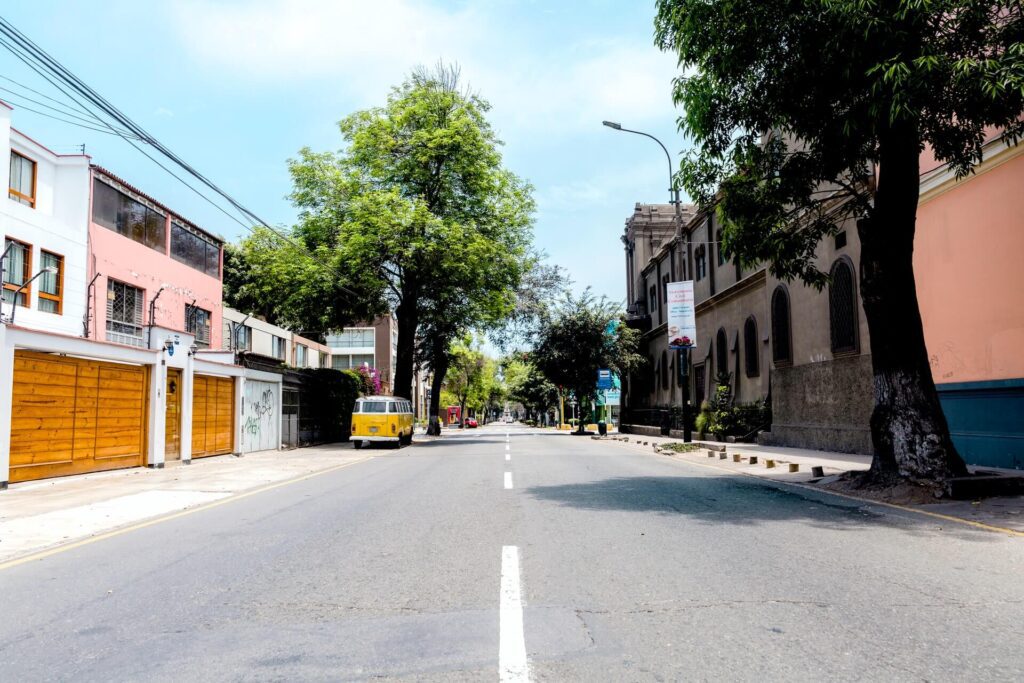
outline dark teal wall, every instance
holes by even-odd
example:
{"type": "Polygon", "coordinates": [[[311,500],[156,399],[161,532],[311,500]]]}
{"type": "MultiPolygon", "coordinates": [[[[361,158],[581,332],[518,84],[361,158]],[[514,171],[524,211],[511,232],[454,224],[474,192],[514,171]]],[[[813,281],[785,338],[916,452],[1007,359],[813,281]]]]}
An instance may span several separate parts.
{"type": "Polygon", "coordinates": [[[937,384],[940,400],[950,428],[954,442],[962,457],[971,465],[1018,469],[1024,469],[1024,379],[937,384]]]}

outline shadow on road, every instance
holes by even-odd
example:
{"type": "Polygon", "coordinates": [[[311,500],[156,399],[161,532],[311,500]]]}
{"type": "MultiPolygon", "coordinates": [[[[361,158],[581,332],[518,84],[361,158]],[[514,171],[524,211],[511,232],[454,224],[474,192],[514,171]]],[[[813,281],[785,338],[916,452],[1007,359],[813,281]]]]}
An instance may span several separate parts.
{"type": "Polygon", "coordinates": [[[645,477],[620,477],[588,482],[525,488],[525,492],[537,499],[584,510],[650,512],[666,515],[682,515],[710,524],[755,525],[791,521],[831,530],[862,530],[883,527],[914,533],[938,534],[977,541],[1000,541],[1000,535],[910,513],[840,498],[823,493],[790,489],[767,482],[749,481],[734,477],[645,477]]]}

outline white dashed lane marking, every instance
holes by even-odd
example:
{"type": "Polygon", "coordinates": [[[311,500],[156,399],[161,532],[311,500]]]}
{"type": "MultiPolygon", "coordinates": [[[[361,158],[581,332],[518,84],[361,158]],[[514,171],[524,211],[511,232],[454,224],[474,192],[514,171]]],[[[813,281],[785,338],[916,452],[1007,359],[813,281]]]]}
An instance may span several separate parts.
{"type": "Polygon", "coordinates": [[[529,674],[525,643],[521,594],[520,561],[517,546],[503,546],[502,552],[500,587],[499,632],[499,680],[503,682],[529,682],[529,674]]]}

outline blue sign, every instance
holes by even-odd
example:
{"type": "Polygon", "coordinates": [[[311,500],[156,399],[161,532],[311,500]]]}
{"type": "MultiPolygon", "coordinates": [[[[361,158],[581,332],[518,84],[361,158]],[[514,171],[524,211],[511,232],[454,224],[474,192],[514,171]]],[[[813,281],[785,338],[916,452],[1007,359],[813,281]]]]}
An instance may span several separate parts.
{"type": "Polygon", "coordinates": [[[599,369],[598,374],[597,389],[602,390],[611,389],[613,385],[612,382],[612,375],[610,370],[606,369],[599,369]]]}

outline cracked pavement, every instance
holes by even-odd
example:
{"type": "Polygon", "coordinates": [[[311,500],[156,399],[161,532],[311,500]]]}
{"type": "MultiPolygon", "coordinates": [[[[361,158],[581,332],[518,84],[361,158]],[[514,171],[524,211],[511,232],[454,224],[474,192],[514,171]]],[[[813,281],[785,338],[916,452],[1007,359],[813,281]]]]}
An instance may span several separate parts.
{"type": "Polygon", "coordinates": [[[505,425],[496,425],[395,451],[378,451],[366,462],[87,544],[0,571],[5,617],[0,624],[0,655],[6,680],[494,680],[498,677],[499,587],[502,545],[516,545],[520,554],[525,642],[533,681],[783,680],[1020,680],[1024,675],[1024,587],[1024,539],[696,466],[685,461],[516,426],[510,428],[511,462],[505,462],[505,425]],[[502,488],[506,470],[514,474],[514,489],[502,488]]]}

